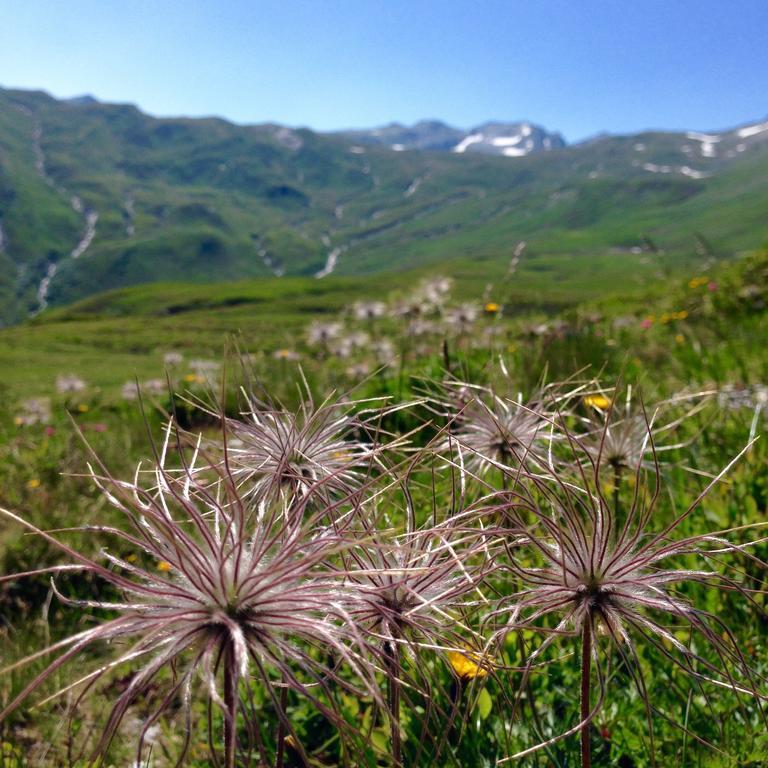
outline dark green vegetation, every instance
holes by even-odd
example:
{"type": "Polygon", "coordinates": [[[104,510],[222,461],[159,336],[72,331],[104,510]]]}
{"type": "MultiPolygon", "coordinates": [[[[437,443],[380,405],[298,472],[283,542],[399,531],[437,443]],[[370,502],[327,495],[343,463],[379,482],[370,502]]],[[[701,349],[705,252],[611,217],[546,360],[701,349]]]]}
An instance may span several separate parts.
{"type": "Polygon", "coordinates": [[[458,273],[482,270],[490,279],[504,271],[518,242],[528,242],[518,273],[520,291],[581,289],[580,296],[597,294],[604,285],[646,285],[662,270],[682,268],[701,256],[725,256],[758,246],[765,237],[768,197],[768,131],[721,133],[717,141],[666,132],[604,138],[559,150],[517,158],[397,151],[371,146],[359,149],[347,138],[273,126],[236,126],[219,119],[154,119],[131,107],[86,101],[60,102],[40,92],[0,91],[0,322],[15,322],[47,304],[62,305],[104,290],[141,283],[185,280],[198,283],[285,274],[310,276],[325,268],[332,252],[338,257],[334,272],[346,275],[409,269],[450,261],[458,273]]]}
{"type": "MultiPolygon", "coordinates": [[[[271,356],[280,346],[296,350],[315,393],[356,386],[355,396],[389,395],[399,400],[415,398],[447,374],[498,388],[501,395],[529,394],[544,374],[549,381],[562,380],[580,370],[610,385],[620,377],[650,403],[678,394],[710,391],[705,407],[659,443],[679,441],[682,447],[664,455],[663,494],[652,527],[657,532],[698,495],[708,479],[683,468],[715,474],[743,448],[751,433],[765,430],[768,359],[762,342],[768,332],[768,254],[757,254],[727,265],[696,270],[651,296],[577,304],[569,300],[554,317],[539,309],[519,311],[501,283],[487,296],[481,279],[458,282],[455,295],[480,309],[490,298],[506,304],[502,317],[490,313],[464,326],[447,323],[424,334],[407,333],[408,321],[387,317],[369,323],[351,319],[351,303],[368,296],[397,302],[406,293],[395,277],[371,285],[354,278],[330,281],[280,280],[278,295],[257,284],[227,285],[208,292],[180,286],[143,287],[94,298],[0,334],[5,390],[0,415],[0,503],[47,529],[114,520],[102,494],[83,476],[89,452],[72,428],[72,418],[116,477],[131,478],[137,460],[151,458],[145,426],[157,440],[168,394],[148,396],[146,423],[135,402],[123,402],[119,387],[136,370],[141,378],[163,376],[162,353],[180,348],[187,358],[169,371],[174,385],[200,393],[204,382],[187,380],[193,355],[221,359],[226,331],[237,332],[240,351],[251,353],[256,385],[290,405],[296,402],[297,363],[271,356]],[[373,340],[390,339],[403,360],[367,380],[352,364],[377,365],[369,343],[343,359],[325,347],[309,347],[304,340],[305,325],[322,310],[326,320],[343,320],[349,331],[365,329],[373,340]],[[51,422],[17,426],[22,400],[31,394],[51,397],[51,422]],[[87,380],[84,391],[55,393],[54,376],[74,372],[87,380]],[[497,357],[504,359],[510,376],[500,375],[497,357]]],[[[443,655],[424,653],[419,661],[440,684],[445,700],[459,700],[457,724],[432,732],[446,735],[445,766],[494,766],[497,760],[572,726],[578,719],[579,662],[573,638],[564,638],[525,691],[519,715],[508,729],[510,702],[521,679],[513,673],[487,676],[460,690],[443,655]]],[[[695,686],[657,650],[641,642],[637,665],[649,686],[657,765],[716,768],[764,766],[768,749],[763,722],[753,701],[705,683],[695,686]],[[671,725],[683,722],[688,734],[671,725]]],[[[591,730],[593,765],[639,768],[651,765],[646,708],[634,691],[630,670],[603,635],[596,638],[608,670],[606,704],[591,730]]],[[[0,610],[5,624],[3,658],[11,660],[69,632],[92,626],[85,611],[51,598],[49,580],[44,577],[0,584],[0,610]]],[[[765,472],[768,450],[763,438],[682,526],[679,537],[764,522],[768,500],[765,472]]],[[[685,584],[678,594],[715,614],[738,635],[741,650],[760,676],[767,673],[765,576],[745,552],[735,555],[734,579],[757,590],[749,607],[734,594],[685,584]]],[[[20,710],[1,727],[5,764],[18,768],[34,757],[42,766],[68,765],[65,699],[35,710],[20,710]]],[[[316,765],[338,765],[338,745],[332,730],[304,700],[288,698],[289,721],[316,765]]],[[[62,561],[62,556],[39,539],[4,521],[1,572],[10,573],[62,561]]],[[[389,735],[386,721],[368,697],[342,696],[344,716],[369,734],[371,764],[388,765],[389,735]]],[[[76,720],[74,743],[100,722],[106,705],[128,683],[130,664],[99,686],[76,720]]],[[[509,765],[568,768],[579,764],[578,735],[509,765]]],[[[404,754],[414,768],[434,764],[425,753],[415,760],[425,709],[403,707],[404,754]]],[[[172,765],[184,730],[173,719],[156,733],[155,768],[172,765]]],[[[415,490],[420,515],[430,515],[435,487],[441,510],[451,505],[448,472],[415,490]]],[[[57,577],[58,588],[69,597],[110,599],[98,581],[74,574],[57,577]]],[[[153,701],[140,702],[110,757],[114,766],[129,764],[133,754],[127,746],[153,701]]],[[[535,636],[522,632],[500,648],[496,662],[519,665],[535,636]]],[[[265,739],[272,745],[278,731],[272,703],[256,689],[255,698],[265,739]]],[[[197,732],[190,766],[209,766],[205,733],[197,732]]],[[[0,693],[5,701],[30,677],[16,674],[2,678],[0,693]]],[[[419,425],[426,414],[415,411],[386,426],[405,431],[419,425]]],[[[92,532],[66,534],[86,552],[98,551],[92,532]]],[[[212,433],[210,421],[182,410],[186,426],[212,433]]],[[[628,480],[619,499],[628,504],[633,492],[628,480]]],[[[766,558],[764,542],[748,552],[766,558]]],[[[761,537],[755,530],[739,534],[744,541],[761,537]]],[[[697,643],[696,650],[715,663],[719,661],[697,643]]],[[[688,644],[691,636],[681,629],[675,639],[688,644]]],[[[65,675],[51,685],[64,685],[74,678],[65,675]]],[[[288,764],[301,764],[289,749],[288,764]]],[[[429,427],[415,440],[426,442],[429,427]]]]}

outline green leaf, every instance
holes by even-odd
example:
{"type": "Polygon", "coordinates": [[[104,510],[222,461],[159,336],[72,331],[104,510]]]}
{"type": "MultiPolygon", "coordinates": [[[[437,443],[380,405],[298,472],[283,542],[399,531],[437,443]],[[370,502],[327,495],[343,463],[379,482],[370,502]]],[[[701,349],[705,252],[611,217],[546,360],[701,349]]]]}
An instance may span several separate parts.
{"type": "Polygon", "coordinates": [[[483,688],[478,696],[476,705],[479,716],[482,720],[485,720],[491,712],[493,704],[492,699],[487,689],[483,688]]]}
{"type": "Polygon", "coordinates": [[[388,730],[384,729],[374,729],[370,735],[370,739],[373,746],[378,750],[385,753],[390,749],[390,735],[388,730]]]}
{"type": "Polygon", "coordinates": [[[345,713],[349,716],[354,717],[359,713],[360,707],[360,703],[357,697],[349,695],[342,695],[342,700],[345,713]]]}

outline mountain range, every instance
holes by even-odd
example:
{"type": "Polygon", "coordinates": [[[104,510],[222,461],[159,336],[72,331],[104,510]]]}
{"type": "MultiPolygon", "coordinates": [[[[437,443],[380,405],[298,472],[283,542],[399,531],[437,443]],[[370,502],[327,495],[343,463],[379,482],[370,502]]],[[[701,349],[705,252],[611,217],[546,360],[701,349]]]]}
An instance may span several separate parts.
{"type": "Polygon", "coordinates": [[[42,92],[0,89],[0,322],[8,323],[107,289],[148,282],[179,281],[204,282],[261,276],[363,274],[457,261],[481,270],[507,264],[526,242],[521,268],[549,275],[553,285],[577,268],[587,274],[599,264],[619,262],[628,277],[650,258],[674,267],[701,256],[718,257],[760,246],[768,234],[768,122],[761,121],[715,133],[651,131],[631,136],[606,136],[568,147],[561,137],[529,122],[485,124],[466,131],[435,121],[325,134],[273,124],[239,126],[217,118],[153,118],[131,105],[105,104],[88,97],[60,101],[42,92]]]}
{"type": "Polygon", "coordinates": [[[468,131],[462,130],[435,120],[423,120],[410,127],[395,123],[369,130],[341,131],[339,135],[364,145],[374,145],[386,147],[395,151],[450,151],[456,153],[475,152],[512,157],[520,157],[537,152],[563,148],[567,144],[559,133],[551,133],[542,127],[528,122],[507,123],[503,122],[487,122],[468,131]]]}

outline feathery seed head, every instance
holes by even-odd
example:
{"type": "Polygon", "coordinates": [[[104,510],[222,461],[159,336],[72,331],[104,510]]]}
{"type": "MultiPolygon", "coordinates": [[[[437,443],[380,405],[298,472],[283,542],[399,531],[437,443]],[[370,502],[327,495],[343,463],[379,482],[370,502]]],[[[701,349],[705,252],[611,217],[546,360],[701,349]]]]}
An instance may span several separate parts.
{"type": "MultiPolygon", "coordinates": [[[[85,648],[108,643],[116,655],[52,696],[80,687],[82,699],[94,691],[94,684],[119,666],[133,665],[135,672],[129,684],[113,703],[104,730],[93,749],[94,758],[105,754],[130,706],[156,685],[162,690],[138,740],[137,757],[140,764],[149,729],[179,697],[190,719],[196,684],[201,681],[208,700],[224,712],[228,756],[233,755],[241,681],[254,677],[271,692],[273,675],[282,678],[284,684],[308,697],[330,718],[332,697],[325,697],[329,680],[348,685],[317,661],[313,646],[335,654],[363,681],[368,675],[349,649],[350,631],[343,606],[347,601],[341,579],[323,564],[345,545],[338,533],[319,528],[317,515],[298,525],[272,506],[247,507],[226,467],[218,469],[220,481],[212,485],[190,466],[171,472],[164,465],[172,429],[168,428],[164,449],[153,471],[153,487],[92,475],[108,500],[125,515],[127,527],[94,527],[90,530],[115,542],[114,551],[142,552],[142,557],[121,558],[104,549],[105,564],[84,555],[4,509],[4,514],[38,533],[123,595],[121,601],[78,601],[58,594],[63,603],[108,612],[114,616],[11,666],[16,668],[45,654],[55,655],[54,661],[11,701],[0,714],[1,721],[85,648]]],[[[187,733],[183,752],[188,750],[192,733],[187,733]]]]}
{"type": "MultiPolygon", "coordinates": [[[[593,634],[597,629],[607,636],[633,678],[640,697],[647,701],[647,688],[638,659],[637,644],[643,644],[672,662],[697,685],[707,683],[752,697],[759,703],[766,695],[757,685],[765,682],[749,667],[731,628],[718,616],[696,605],[691,596],[692,584],[751,600],[750,594],[728,573],[725,556],[742,552],[747,545],[731,544],[723,531],[674,537],[675,532],[689,519],[705,495],[734,462],[716,477],[686,510],[654,525],[660,493],[660,477],[656,469],[652,488],[640,487],[644,477],[637,467],[632,503],[622,510],[617,499],[610,503],[601,492],[600,466],[592,462],[590,447],[568,434],[578,471],[576,477],[527,475],[510,494],[500,494],[500,503],[493,511],[504,516],[506,528],[502,535],[514,545],[514,556],[507,557],[507,570],[518,583],[518,591],[502,599],[492,615],[507,619],[498,636],[525,629],[541,632],[544,638],[529,657],[529,666],[563,635],[593,634]],[[680,640],[680,626],[688,628],[689,640],[680,640]],[[694,558],[702,565],[691,568],[694,558]],[[589,477],[585,466],[593,467],[589,477]]],[[[600,703],[605,696],[605,679],[599,643],[591,647],[601,687],[600,703]]],[[[766,566],[750,554],[753,562],[766,566]]]]}
{"type": "Polygon", "coordinates": [[[480,599],[479,584],[492,565],[484,556],[485,543],[476,533],[464,530],[464,522],[458,519],[450,519],[438,525],[407,534],[392,542],[383,541],[380,532],[370,541],[364,541],[349,551],[347,576],[355,601],[349,612],[362,628],[380,640],[398,640],[406,638],[413,643],[451,643],[447,638],[457,638],[456,623],[459,612],[470,604],[469,597],[472,592],[480,599]]]}
{"type": "Polygon", "coordinates": [[[700,410],[706,402],[705,393],[685,394],[662,401],[646,409],[631,387],[628,388],[622,405],[615,396],[611,399],[601,391],[583,398],[586,404],[593,406],[593,412],[583,421],[587,431],[581,436],[581,442],[587,456],[595,463],[609,467],[618,472],[632,471],[641,466],[647,469],[654,469],[654,456],[686,446],[686,441],[671,442],[668,437],[689,418],[700,410]],[[596,397],[607,401],[607,407],[597,406],[596,397]]]}
{"type": "Polygon", "coordinates": [[[355,303],[352,309],[355,318],[359,320],[368,321],[382,317],[386,314],[386,305],[380,301],[361,301],[355,303]]]}
{"type": "Polygon", "coordinates": [[[304,401],[297,413],[270,407],[249,398],[248,407],[241,420],[227,419],[227,428],[237,441],[227,452],[233,477],[247,496],[262,497],[285,492],[302,496],[311,491],[323,491],[326,495],[351,493],[358,487],[364,475],[362,469],[373,455],[373,445],[356,438],[354,433],[361,429],[361,422],[353,415],[354,403],[344,406],[329,399],[316,408],[311,400],[304,401]]]}
{"type": "Polygon", "coordinates": [[[77,376],[72,374],[68,375],[61,375],[56,378],[56,389],[58,393],[66,394],[80,392],[84,391],[87,386],[84,380],[77,376]]]}
{"type": "Polygon", "coordinates": [[[340,335],[342,328],[341,324],[337,322],[324,322],[316,321],[311,324],[308,330],[307,341],[310,346],[325,346],[340,335]]]}
{"type": "Polygon", "coordinates": [[[443,451],[465,453],[464,464],[475,476],[482,476],[492,469],[515,470],[525,463],[540,460],[548,443],[553,437],[548,417],[536,401],[524,405],[522,399],[514,400],[500,397],[491,391],[458,382],[448,390],[447,406],[449,415],[453,418],[451,432],[443,441],[440,447],[443,451]]]}

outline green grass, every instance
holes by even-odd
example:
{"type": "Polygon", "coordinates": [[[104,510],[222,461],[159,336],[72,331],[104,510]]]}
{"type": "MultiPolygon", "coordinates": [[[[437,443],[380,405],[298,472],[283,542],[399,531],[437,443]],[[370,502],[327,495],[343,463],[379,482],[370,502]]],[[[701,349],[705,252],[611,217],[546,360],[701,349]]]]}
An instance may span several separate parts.
{"type": "MultiPolygon", "coordinates": [[[[102,293],[65,308],[50,310],[32,322],[0,331],[0,364],[7,373],[3,383],[14,393],[45,394],[58,374],[76,373],[101,387],[116,387],[135,376],[142,378],[162,376],[162,353],[179,349],[189,357],[221,357],[227,336],[236,336],[244,351],[268,355],[277,348],[301,345],[305,328],[315,317],[330,317],[349,308],[358,300],[397,298],[431,273],[425,268],[416,271],[386,273],[373,280],[367,277],[295,278],[266,279],[209,285],[179,284],[155,284],[102,293]]],[[[604,257],[589,260],[597,277],[579,273],[573,257],[543,256],[531,257],[526,268],[507,281],[499,263],[450,262],[442,265],[455,279],[455,298],[482,305],[484,295],[506,306],[508,314],[516,316],[562,310],[612,291],[624,267],[604,257]]],[[[638,276],[622,285],[624,295],[645,295],[644,281],[638,276]]],[[[637,265],[640,271],[652,271],[653,265],[637,265]]],[[[627,256],[636,263],[638,256],[627,256]]]]}

